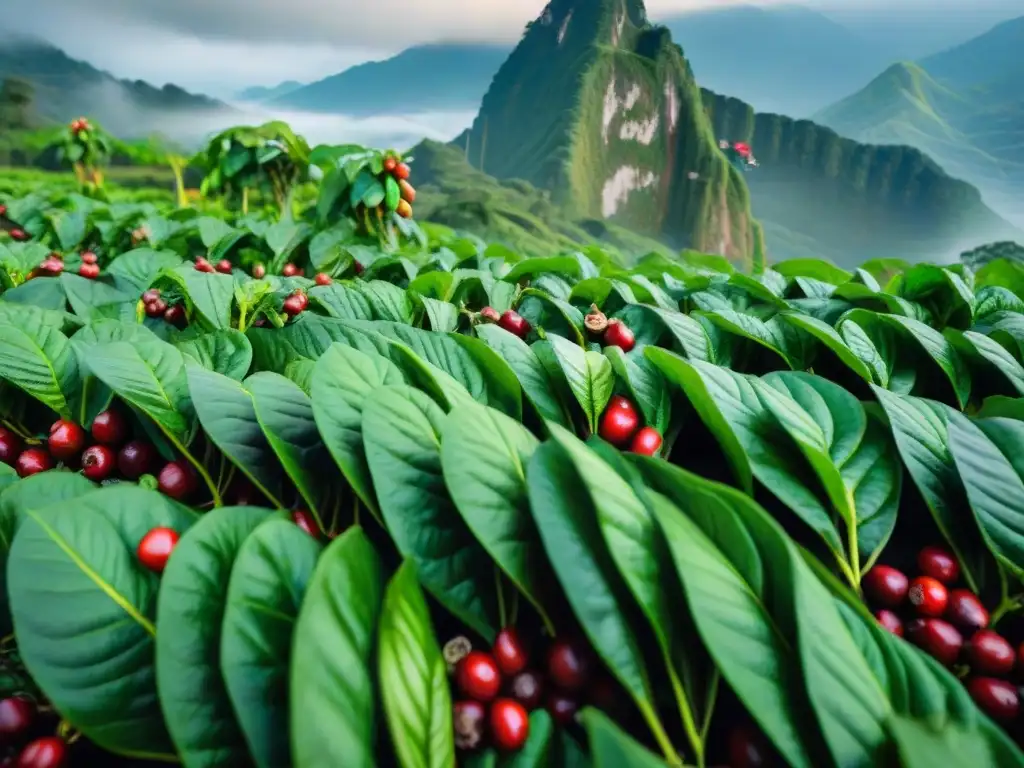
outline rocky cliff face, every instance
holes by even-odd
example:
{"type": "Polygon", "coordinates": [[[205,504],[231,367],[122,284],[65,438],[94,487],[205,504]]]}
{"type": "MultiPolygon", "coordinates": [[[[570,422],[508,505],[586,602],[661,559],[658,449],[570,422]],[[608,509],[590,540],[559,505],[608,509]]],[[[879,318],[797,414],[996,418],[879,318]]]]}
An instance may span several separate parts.
{"type": "Polygon", "coordinates": [[[528,25],[521,41],[497,73],[471,128],[456,140],[476,167],[497,178],[521,178],[552,191],[553,198],[578,218],[603,218],[647,234],[662,237],[676,245],[727,256],[738,264],[750,266],[762,258],[762,235],[751,215],[744,178],[720,153],[692,73],[679,48],[672,43],[667,29],[649,26],[641,0],[552,0],[536,20],[528,25]]]}
{"type": "Polygon", "coordinates": [[[849,264],[884,255],[906,258],[952,259],[963,250],[980,242],[1017,238],[1021,233],[985,205],[977,187],[950,176],[926,154],[909,146],[867,144],[848,139],[821,125],[774,114],[755,113],[752,107],[741,100],[703,91],[703,101],[717,137],[749,143],[761,166],[747,176],[753,211],[772,230],[779,227],[812,239],[820,252],[814,254],[788,247],[771,236],[767,245],[771,258],[818,255],[849,264]]]}

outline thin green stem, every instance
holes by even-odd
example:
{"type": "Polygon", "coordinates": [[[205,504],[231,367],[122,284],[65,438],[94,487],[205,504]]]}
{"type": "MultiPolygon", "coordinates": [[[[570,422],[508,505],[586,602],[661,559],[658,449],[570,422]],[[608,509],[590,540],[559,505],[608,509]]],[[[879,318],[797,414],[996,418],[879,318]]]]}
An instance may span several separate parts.
{"type": "Polygon", "coordinates": [[[1024,608],[1024,595],[1018,595],[1013,597],[1004,596],[995,610],[991,615],[990,626],[994,628],[999,622],[1009,614],[1016,612],[1024,608]]]}
{"type": "Polygon", "coordinates": [[[11,421],[4,419],[1,424],[19,437],[24,440],[32,438],[30,433],[29,433],[17,424],[11,421]]]}
{"type": "Polygon", "coordinates": [[[854,588],[859,591],[859,586],[861,578],[859,556],[859,544],[857,536],[857,528],[855,523],[848,526],[848,538],[849,556],[854,588]]]}
{"type": "Polygon", "coordinates": [[[698,766],[704,766],[704,748],[702,739],[698,731],[690,704],[680,679],[672,664],[668,652],[665,656],[666,665],[669,672],[670,681],[680,710],[684,729],[694,753],[698,766]]]}
{"type": "Polygon", "coordinates": [[[701,729],[701,735],[702,741],[706,741],[710,728],[719,690],[720,674],[716,668],[712,674],[705,710],[705,714],[701,729]]]}
{"type": "Polygon", "coordinates": [[[683,767],[683,761],[673,746],[664,728],[650,704],[645,701],[637,701],[638,706],[653,735],[668,763],[673,766],[683,767]]]}
{"type": "Polygon", "coordinates": [[[505,601],[503,589],[503,583],[500,568],[494,566],[495,583],[496,587],[499,612],[499,621],[502,627],[508,626],[505,601]]]}

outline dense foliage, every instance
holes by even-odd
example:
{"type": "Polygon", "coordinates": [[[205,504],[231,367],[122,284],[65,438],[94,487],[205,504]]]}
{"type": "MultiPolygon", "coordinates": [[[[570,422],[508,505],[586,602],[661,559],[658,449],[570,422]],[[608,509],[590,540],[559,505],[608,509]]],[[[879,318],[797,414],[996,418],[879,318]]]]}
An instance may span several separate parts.
{"type": "Polygon", "coordinates": [[[323,179],[316,202],[211,214],[149,203],[111,203],[44,189],[0,205],[0,617],[15,644],[4,649],[0,729],[23,765],[113,764],[111,756],[206,766],[703,765],[881,766],[1024,765],[1017,689],[1024,566],[1024,294],[1019,272],[996,260],[975,274],[969,268],[873,261],[850,273],[820,260],[785,261],[752,276],[711,255],[648,256],[629,266],[597,248],[534,259],[405,217],[402,157],[349,147],[310,151],[323,179]]]}

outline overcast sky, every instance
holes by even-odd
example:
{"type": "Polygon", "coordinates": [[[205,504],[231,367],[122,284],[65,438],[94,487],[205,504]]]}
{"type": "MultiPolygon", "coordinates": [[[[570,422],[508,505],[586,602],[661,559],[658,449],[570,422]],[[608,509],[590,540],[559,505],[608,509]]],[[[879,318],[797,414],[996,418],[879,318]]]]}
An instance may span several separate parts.
{"type": "MultiPolygon", "coordinates": [[[[170,81],[191,89],[222,96],[248,85],[272,85],[287,79],[315,80],[362,61],[383,58],[411,44],[444,40],[515,42],[527,21],[539,15],[547,0],[287,0],[2,0],[4,26],[45,38],[70,54],[121,77],[147,80],[159,86],[170,81]]],[[[986,13],[995,20],[1012,15],[1012,7],[1022,8],[1022,0],[807,0],[804,5],[822,8],[856,9],[905,7],[956,26],[959,19],[986,13]]],[[[739,4],[745,0],[647,0],[648,15],[654,20],[682,11],[739,4]]],[[[757,4],[781,4],[787,0],[753,0],[757,4]]]]}

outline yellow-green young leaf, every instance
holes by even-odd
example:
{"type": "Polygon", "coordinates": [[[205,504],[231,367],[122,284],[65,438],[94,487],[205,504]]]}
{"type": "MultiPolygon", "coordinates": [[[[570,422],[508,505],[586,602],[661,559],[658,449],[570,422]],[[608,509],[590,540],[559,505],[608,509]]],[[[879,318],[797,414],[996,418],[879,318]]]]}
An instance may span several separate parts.
{"type": "Polygon", "coordinates": [[[356,768],[372,768],[378,764],[375,721],[377,708],[372,661],[377,642],[378,625],[384,594],[384,579],[379,558],[360,527],[352,527],[330,544],[322,555],[310,582],[295,626],[293,659],[290,678],[291,754],[295,766],[329,765],[356,768]]]}
{"type": "MultiPolygon", "coordinates": [[[[296,726],[289,713],[289,681],[292,670],[292,640],[298,613],[322,548],[316,539],[289,520],[275,516],[260,524],[241,545],[231,571],[221,633],[220,655],[223,678],[234,711],[256,765],[260,768],[276,768],[290,764],[289,734],[296,726]]],[[[310,684],[300,698],[307,700],[313,690],[310,684]]],[[[333,735],[338,735],[336,722],[333,735]]]]}
{"type": "Polygon", "coordinates": [[[273,513],[265,509],[253,507],[221,507],[205,514],[178,542],[161,577],[157,608],[156,667],[161,706],[168,729],[184,764],[197,767],[247,764],[251,759],[246,742],[236,718],[220,668],[221,631],[232,567],[244,540],[273,513]]]}
{"type": "Polygon", "coordinates": [[[425,599],[417,582],[415,565],[407,560],[395,574],[387,588],[381,619],[378,656],[380,688],[392,743],[401,768],[454,768],[455,762],[451,700],[445,662],[436,638],[425,599]]]}

